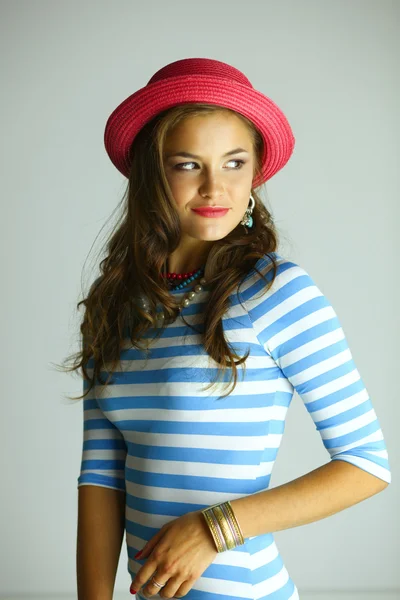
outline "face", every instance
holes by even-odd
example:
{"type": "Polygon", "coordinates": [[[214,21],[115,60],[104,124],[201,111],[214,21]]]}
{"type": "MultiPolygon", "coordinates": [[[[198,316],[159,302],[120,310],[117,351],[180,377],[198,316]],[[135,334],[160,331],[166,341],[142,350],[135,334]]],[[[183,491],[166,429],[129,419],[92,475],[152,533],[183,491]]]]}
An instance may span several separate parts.
{"type": "Polygon", "coordinates": [[[199,260],[207,255],[213,241],[223,238],[239,224],[248,208],[253,178],[254,160],[254,152],[250,135],[242,121],[234,115],[216,113],[211,115],[188,118],[177,126],[167,139],[164,150],[164,167],[180,218],[182,235],[180,246],[170,257],[169,270],[179,272],[184,271],[184,264],[190,271],[190,265],[199,266],[199,260]],[[206,205],[225,208],[228,212],[217,217],[206,217],[192,210],[206,205]]]}

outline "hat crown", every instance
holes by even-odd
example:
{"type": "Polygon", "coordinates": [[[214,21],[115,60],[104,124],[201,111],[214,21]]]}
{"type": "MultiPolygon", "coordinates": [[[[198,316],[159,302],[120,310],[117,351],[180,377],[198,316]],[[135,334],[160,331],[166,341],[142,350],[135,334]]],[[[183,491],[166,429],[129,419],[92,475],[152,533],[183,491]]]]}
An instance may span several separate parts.
{"type": "Polygon", "coordinates": [[[104,142],[106,150],[113,163],[125,177],[130,178],[132,156],[130,152],[134,141],[139,131],[159,113],[179,104],[207,103],[228,108],[244,116],[256,126],[263,139],[264,148],[260,172],[254,179],[253,186],[257,187],[269,179],[287,163],[294,149],[295,139],[290,125],[284,113],[272,100],[260,91],[255,89],[247,77],[237,68],[218,60],[206,58],[184,58],[168,64],[159,69],[144,86],[123,100],[108,117],[104,133],[104,142]]]}
{"type": "Polygon", "coordinates": [[[181,76],[202,75],[222,78],[235,81],[252,88],[253,86],[247,77],[238,69],[226,63],[217,60],[204,58],[187,58],[172,62],[158,70],[151,78],[148,82],[148,85],[167,78],[181,76]]]}

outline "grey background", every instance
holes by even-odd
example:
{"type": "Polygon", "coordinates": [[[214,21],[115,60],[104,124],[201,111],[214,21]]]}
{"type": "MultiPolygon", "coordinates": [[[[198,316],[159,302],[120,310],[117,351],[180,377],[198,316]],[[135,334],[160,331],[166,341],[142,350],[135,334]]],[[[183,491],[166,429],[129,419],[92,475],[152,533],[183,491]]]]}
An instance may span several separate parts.
{"type": "MultiPolygon", "coordinates": [[[[334,306],[346,334],[355,361],[371,397],[387,442],[393,482],[384,492],[322,521],[274,533],[285,564],[305,598],[341,597],[340,590],[346,590],[351,598],[371,596],[351,594],[357,590],[376,591],[374,598],[384,598],[383,592],[399,590],[398,380],[399,216],[399,2],[386,0],[220,1],[1,1],[1,141],[2,371],[1,468],[2,478],[0,594],[4,598],[75,594],[75,555],[77,508],[77,488],[82,444],[81,403],[71,404],[64,396],[81,393],[80,378],[59,373],[51,366],[78,348],[80,315],[74,309],[81,296],[81,275],[85,291],[98,270],[96,262],[82,270],[93,243],[121,198],[126,182],[108,159],[102,141],[107,116],[124,98],[145,85],[155,71],[175,59],[200,56],[222,60],[242,70],[256,88],[272,98],[286,113],[296,138],[296,148],[287,166],[265,185],[264,200],[272,210],[283,239],[280,251],[305,267],[334,306]]],[[[295,395],[272,478],[273,487],[289,481],[327,462],[329,458],[299,397],[295,395]]],[[[115,589],[130,598],[125,539],[115,589]]],[[[103,229],[94,245],[97,252],[105,238],[103,229]]]]}

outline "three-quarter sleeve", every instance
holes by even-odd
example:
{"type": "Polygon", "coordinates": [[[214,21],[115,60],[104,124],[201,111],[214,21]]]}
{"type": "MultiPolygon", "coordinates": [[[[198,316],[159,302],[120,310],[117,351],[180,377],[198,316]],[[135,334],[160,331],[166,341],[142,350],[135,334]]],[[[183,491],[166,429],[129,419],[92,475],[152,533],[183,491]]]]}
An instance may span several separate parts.
{"type": "MultiPolygon", "coordinates": [[[[343,330],[336,313],[329,301],[306,271],[299,265],[289,260],[279,258],[277,275],[272,287],[260,297],[259,290],[266,285],[262,278],[253,291],[257,299],[250,299],[249,314],[259,341],[278,366],[284,378],[290,382],[292,391],[296,390],[312,419],[326,449],[332,460],[345,460],[386,482],[391,483],[391,473],[386,446],[381,426],[369,395],[354,361],[343,330]]],[[[271,276],[267,259],[260,270],[270,282],[271,276]]]]}
{"type": "MultiPolygon", "coordinates": [[[[125,491],[125,463],[127,448],[122,434],[118,429],[105,415],[99,406],[95,393],[95,387],[84,397],[82,402],[83,426],[83,442],[80,474],[78,478],[78,487],[85,485],[96,485],[125,491]]],[[[83,391],[89,388],[89,382],[83,378],[83,391]]]]}

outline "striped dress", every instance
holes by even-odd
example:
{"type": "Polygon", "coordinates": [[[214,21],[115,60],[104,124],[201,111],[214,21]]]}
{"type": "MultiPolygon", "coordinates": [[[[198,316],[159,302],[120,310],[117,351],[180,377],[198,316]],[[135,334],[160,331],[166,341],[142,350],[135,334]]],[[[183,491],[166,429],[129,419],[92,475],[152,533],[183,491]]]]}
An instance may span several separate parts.
{"type": "MultiPolygon", "coordinates": [[[[295,391],[304,403],[330,459],[347,461],[390,484],[391,474],[384,437],[370,398],[351,355],[342,327],[332,306],[307,272],[295,262],[273,253],[278,263],[278,272],[272,288],[265,292],[266,283],[253,268],[240,288],[240,302],[235,293],[231,295],[229,308],[223,319],[224,336],[240,357],[250,349],[244,374],[240,364],[236,387],[227,398],[216,399],[228,390],[229,369],[214,389],[204,391],[206,384],[214,380],[217,372],[216,362],[204,352],[199,334],[184,323],[181,317],[165,328],[161,337],[151,346],[148,359],[143,351],[132,348],[128,338],[121,352],[122,369],[114,373],[112,385],[97,387],[83,401],[83,451],[78,486],[95,485],[126,491],[125,520],[128,567],[132,580],[145,561],[132,558],[166,523],[186,513],[268,489],[274,464],[284,433],[286,416],[295,391]]],[[[283,561],[272,532],[244,539],[246,544],[218,554],[184,598],[188,600],[231,600],[236,599],[297,600],[299,592],[283,561]]],[[[202,315],[209,291],[204,288],[183,311],[184,319],[202,332],[202,315]]],[[[257,269],[271,281],[270,259],[267,254],[256,263],[257,269]]],[[[171,290],[171,294],[184,296],[184,290],[171,290]]]]}

